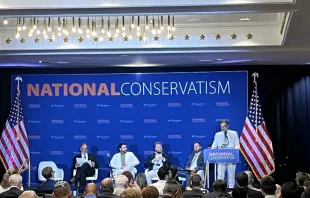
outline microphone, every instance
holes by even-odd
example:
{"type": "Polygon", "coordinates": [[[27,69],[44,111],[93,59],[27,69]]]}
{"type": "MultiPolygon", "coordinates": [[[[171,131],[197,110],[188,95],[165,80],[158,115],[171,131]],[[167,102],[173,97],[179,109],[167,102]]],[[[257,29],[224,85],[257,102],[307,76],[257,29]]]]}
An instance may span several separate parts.
{"type": "Polygon", "coordinates": [[[224,131],[225,137],[227,137],[227,131],[224,131]]]}
{"type": "Polygon", "coordinates": [[[110,164],[111,158],[109,153],[108,152],[107,156],[109,160],[109,164],[110,164]]]}

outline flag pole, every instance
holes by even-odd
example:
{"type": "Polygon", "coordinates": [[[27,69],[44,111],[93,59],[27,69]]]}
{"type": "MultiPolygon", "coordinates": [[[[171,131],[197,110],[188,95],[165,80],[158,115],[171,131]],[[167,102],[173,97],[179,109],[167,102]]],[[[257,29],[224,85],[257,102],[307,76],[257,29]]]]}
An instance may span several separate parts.
{"type": "MultiPolygon", "coordinates": [[[[258,98],[257,87],[257,83],[256,78],[260,77],[259,76],[257,72],[254,72],[252,75],[254,79],[253,82],[255,86],[255,130],[257,135],[258,131],[258,100],[257,96],[258,98]]],[[[258,141],[256,136],[255,138],[255,142],[257,142],[258,141]]]]}

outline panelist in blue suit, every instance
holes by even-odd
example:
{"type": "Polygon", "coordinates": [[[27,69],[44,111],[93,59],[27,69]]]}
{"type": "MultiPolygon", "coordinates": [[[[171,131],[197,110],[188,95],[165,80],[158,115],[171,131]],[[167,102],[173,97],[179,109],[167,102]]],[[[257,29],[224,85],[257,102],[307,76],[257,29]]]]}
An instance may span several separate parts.
{"type": "Polygon", "coordinates": [[[203,182],[204,180],[204,168],[205,170],[204,156],[201,146],[202,145],[198,142],[195,142],[193,146],[194,151],[193,151],[189,157],[186,165],[186,169],[190,171],[191,174],[189,175],[192,175],[196,173],[199,174],[202,179],[203,182]]]}
{"type": "Polygon", "coordinates": [[[53,179],[54,177],[54,172],[52,168],[48,166],[42,169],[42,175],[46,180],[46,181],[38,186],[37,191],[41,193],[52,194],[54,187],[56,183],[57,182],[53,179]]]}
{"type": "MultiPolygon", "coordinates": [[[[222,131],[216,133],[214,139],[213,143],[211,147],[212,148],[240,148],[239,144],[239,140],[238,133],[235,131],[227,129],[229,128],[229,124],[228,120],[221,120],[220,125],[222,131]]],[[[225,178],[225,174],[227,168],[228,176],[228,188],[234,188],[235,182],[235,176],[236,164],[234,163],[219,163],[218,166],[218,172],[217,179],[221,179],[224,180],[225,178]]]]}
{"type": "Polygon", "coordinates": [[[147,157],[147,159],[144,164],[144,166],[148,171],[146,172],[146,176],[148,185],[150,185],[153,177],[158,177],[157,173],[160,167],[161,167],[164,165],[169,166],[172,164],[171,161],[170,157],[167,154],[163,153],[162,146],[163,145],[159,142],[157,142],[153,145],[155,145],[155,153],[151,154],[147,157]]]}

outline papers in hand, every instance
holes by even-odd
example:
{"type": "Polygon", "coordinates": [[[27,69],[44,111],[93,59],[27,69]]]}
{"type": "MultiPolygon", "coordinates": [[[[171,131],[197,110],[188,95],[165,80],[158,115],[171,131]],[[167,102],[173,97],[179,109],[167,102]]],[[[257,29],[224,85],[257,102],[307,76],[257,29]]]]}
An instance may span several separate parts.
{"type": "Polygon", "coordinates": [[[85,159],[81,158],[76,158],[76,162],[80,165],[77,167],[81,167],[83,164],[89,162],[85,159]]]}

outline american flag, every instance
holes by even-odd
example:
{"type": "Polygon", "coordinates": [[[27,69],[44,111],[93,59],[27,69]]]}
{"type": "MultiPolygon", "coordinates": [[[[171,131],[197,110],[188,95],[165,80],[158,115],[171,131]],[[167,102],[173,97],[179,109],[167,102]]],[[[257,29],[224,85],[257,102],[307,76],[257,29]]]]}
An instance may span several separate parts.
{"type": "Polygon", "coordinates": [[[19,170],[21,169],[28,168],[28,160],[30,159],[29,150],[29,146],[28,139],[24,123],[24,120],[22,108],[20,96],[19,86],[18,84],[16,95],[12,104],[9,116],[6,122],[1,136],[0,143],[0,157],[6,169],[14,168],[19,170]]]}
{"type": "Polygon", "coordinates": [[[274,155],[272,142],[268,133],[265,122],[263,116],[261,106],[259,102],[259,98],[256,83],[254,86],[249,109],[240,139],[240,150],[243,155],[248,163],[257,179],[259,180],[263,177],[269,175],[275,171],[274,155]]]}

